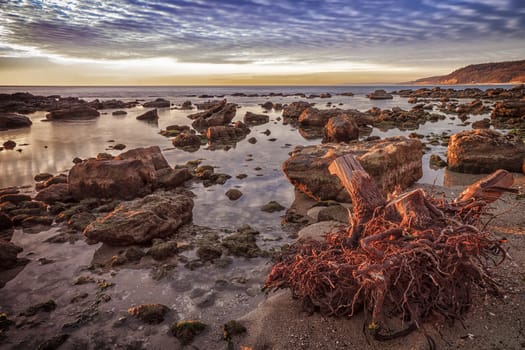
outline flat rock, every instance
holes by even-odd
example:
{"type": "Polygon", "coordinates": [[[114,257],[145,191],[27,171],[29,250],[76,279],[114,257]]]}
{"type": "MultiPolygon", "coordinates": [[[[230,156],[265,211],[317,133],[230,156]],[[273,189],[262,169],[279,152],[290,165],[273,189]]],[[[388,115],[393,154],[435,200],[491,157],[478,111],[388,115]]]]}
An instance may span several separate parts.
{"type": "Polygon", "coordinates": [[[183,195],[167,196],[153,194],[145,197],[131,201],[123,202],[112,212],[98,219],[87,226],[83,233],[87,237],[92,240],[118,246],[147,243],[156,238],[163,238],[172,234],[183,224],[191,221],[192,217],[193,201],[188,197],[183,195]]]}

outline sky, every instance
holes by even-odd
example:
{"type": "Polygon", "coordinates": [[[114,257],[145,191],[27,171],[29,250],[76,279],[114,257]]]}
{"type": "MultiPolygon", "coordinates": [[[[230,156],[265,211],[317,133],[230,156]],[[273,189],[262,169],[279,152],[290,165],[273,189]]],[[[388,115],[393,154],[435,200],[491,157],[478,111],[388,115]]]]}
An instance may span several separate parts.
{"type": "Polygon", "coordinates": [[[235,1],[231,0],[165,0],[0,0],[0,85],[322,85],[403,82],[429,76],[445,74],[469,64],[525,59],[525,0],[328,0],[324,1],[260,0],[235,1]]]}

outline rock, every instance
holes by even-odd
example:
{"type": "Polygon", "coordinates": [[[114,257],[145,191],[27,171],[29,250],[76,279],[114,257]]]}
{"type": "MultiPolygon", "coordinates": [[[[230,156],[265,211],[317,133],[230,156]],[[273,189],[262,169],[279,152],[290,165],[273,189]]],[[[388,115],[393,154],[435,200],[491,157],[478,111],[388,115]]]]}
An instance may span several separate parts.
{"type": "Polygon", "coordinates": [[[393,137],[388,139],[346,144],[327,144],[302,147],[297,147],[291,153],[291,157],[283,163],[283,171],[291,183],[300,191],[316,200],[335,200],[339,202],[350,202],[349,196],[338,180],[328,172],[328,167],[331,162],[338,157],[347,154],[353,154],[358,159],[365,169],[375,181],[381,191],[385,196],[397,188],[404,189],[410,186],[422,176],[422,143],[416,139],[409,139],[402,137],[393,137]]]}
{"type": "MultiPolygon", "coordinates": [[[[195,104],[198,110],[207,110],[215,108],[218,110],[224,106],[226,102],[226,100],[212,100],[214,101],[209,101],[195,104]]],[[[192,117],[193,115],[189,116],[187,116],[191,119],[196,119],[196,117],[192,117]]],[[[209,97],[212,98],[213,96],[209,97]]]]}
{"type": "Polygon", "coordinates": [[[147,102],[143,104],[143,107],[148,108],[168,108],[171,106],[170,101],[160,98],[158,98],[154,101],[147,102]]]}
{"type": "Polygon", "coordinates": [[[31,197],[29,195],[21,194],[3,194],[5,195],[0,195],[0,203],[9,202],[13,203],[13,204],[17,205],[24,202],[31,201],[31,197]]]}
{"type": "Polygon", "coordinates": [[[222,255],[222,251],[223,250],[218,247],[208,244],[206,244],[201,246],[197,249],[196,253],[199,258],[200,259],[204,261],[213,261],[220,258],[222,255]]]}
{"type": "Polygon", "coordinates": [[[323,142],[348,142],[352,140],[358,139],[359,135],[359,128],[354,119],[349,117],[345,114],[340,114],[329,119],[323,130],[323,142]]]}
{"type": "Polygon", "coordinates": [[[205,330],[206,326],[205,324],[199,321],[193,320],[184,320],[172,325],[170,328],[171,333],[180,341],[182,345],[186,345],[191,343],[195,337],[201,333],[205,330]]]}
{"type": "Polygon", "coordinates": [[[67,223],[70,227],[74,228],[75,230],[82,231],[92,222],[96,220],[96,216],[88,212],[82,212],[74,214],[70,217],[70,218],[67,223]]]}
{"type": "Polygon", "coordinates": [[[283,108],[282,116],[283,118],[296,119],[300,116],[302,112],[311,106],[311,104],[307,102],[301,101],[297,101],[299,102],[293,102],[283,108]]]}
{"type": "Polygon", "coordinates": [[[3,143],[3,147],[8,150],[11,150],[15,148],[17,144],[15,143],[17,142],[10,140],[8,140],[3,143]]]}
{"type": "Polygon", "coordinates": [[[298,118],[299,125],[305,126],[316,127],[324,127],[330,118],[336,116],[341,113],[341,111],[331,110],[320,110],[313,107],[309,107],[303,111],[298,118]]]}
{"type": "Polygon", "coordinates": [[[465,131],[452,135],[449,142],[447,157],[449,170],[467,173],[490,173],[498,169],[504,169],[513,172],[521,172],[525,155],[525,146],[521,138],[511,135],[504,135],[496,131],[487,129],[465,131]]]}
{"type": "Polygon", "coordinates": [[[119,144],[114,144],[116,145],[112,146],[113,149],[118,150],[122,150],[126,148],[126,145],[118,143],[119,144]]]}
{"type": "Polygon", "coordinates": [[[438,169],[443,168],[447,166],[447,162],[442,159],[439,155],[433,154],[430,156],[429,163],[430,168],[437,170],[438,169]]]}
{"type": "Polygon", "coordinates": [[[172,169],[170,168],[165,168],[157,171],[157,181],[158,185],[164,188],[174,188],[180,186],[185,182],[191,179],[192,176],[188,168],[181,167],[181,168],[172,169]]]}
{"type": "Polygon", "coordinates": [[[34,180],[38,182],[43,181],[49,180],[49,179],[53,178],[53,175],[49,173],[40,173],[34,176],[34,180]]]}
{"type": "Polygon", "coordinates": [[[234,201],[240,198],[243,194],[240,190],[236,189],[230,189],[224,194],[232,201],[234,201]]]}
{"type": "Polygon", "coordinates": [[[248,111],[245,115],[243,121],[248,125],[259,125],[264,124],[269,122],[269,116],[265,114],[256,114],[248,111]]]}
{"type": "Polygon", "coordinates": [[[122,110],[116,110],[118,111],[113,111],[112,114],[114,116],[127,115],[127,112],[122,110]]]}
{"type": "Polygon", "coordinates": [[[177,195],[170,197],[155,194],[131,201],[121,203],[114,211],[90,224],[83,232],[85,236],[94,241],[98,241],[113,245],[123,245],[140,244],[149,242],[155,238],[162,238],[172,234],[183,224],[191,221],[192,217],[193,201],[189,198],[183,195],[177,195]]]}
{"type": "Polygon", "coordinates": [[[261,249],[257,246],[256,241],[256,237],[260,232],[253,230],[250,226],[245,226],[239,228],[237,232],[224,238],[221,244],[224,248],[226,248],[229,254],[240,257],[244,257],[251,258],[256,257],[261,255],[262,253],[261,249]]]}
{"type": "Polygon", "coordinates": [[[481,120],[473,122],[472,124],[472,128],[475,129],[489,129],[490,127],[490,120],[486,118],[481,120]]]}
{"type": "Polygon", "coordinates": [[[100,161],[101,160],[113,160],[114,156],[108,153],[98,153],[96,159],[96,160],[100,161]]]}
{"type": "Polygon", "coordinates": [[[164,317],[170,310],[170,308],[164,305],[160,304],[144,304],[134,307],[128,309],[128,313],[138,318],[144,322],[150,324],[158,324],[164,321],[164,317]]]}
{"type": "Polygon", "coordinates": [[[180,109],[185,110],[189,110],[193,109],[193,106],[191,101],[189,100],[183,102],[180,109]]]}
{"type": "Polygon", "coordinates": [[[84,160],[80,159],[82,158],[76,157],[71,161],[75,164],[78,164],[82,162],[84,160]]]}
{"type": "Polygon", "coordinates": [[[286,208],[282,206],[282,205],[275,201],[271,201],[261,207],[261,211],[271,213],[284,210],[286,208]]]}
{"type": "Polygon", "coordinates": [[[206,136],[210,142],[226,143],[237,142],[244,138],[248,134],[250,133],[250,129],[245,125],[241,122],[237,122],[232,126],[217,126],[209,127],[206,132],[206,136]]]}
{"type": "Polygon", "coordinates": [[[266,110],[270,110],[274,108],[274,104],[270,101],[266,101],[265,103],[261,104],[261,107],[266,110]]]}
{"type": "Polygon", "coordinates": [[[28,127],[32,125],[32,120],[27,117],[23,115],[7,113],[0,113],[0,130],[12,129],[19,128],[28,127]]]}
{"type": "Polygon", "coordinates": [[[175,137],[174,139],[173,137],[172,143],[175,147],[184,149],[185,150],[193,152],[199,149],[201,145],[201,137],[197,135],[187,132],[183,132],[175,137]]]}
{"type": "Polygon", "coordinates": [[[97,99],[94,100],[88,103],[88,106],[97,109],[115,109],[130,108],[135,106],[139,103],[135,101],[129,102],[125,102],[118,100],[114,99],[106,100],[101,101],[97,99]]]}
{"type": "Polygon", "coordinates": [[[197,131],[202,131],[209,127],[216,126],[220,126],[229,124],[235,116],[237,109],[237,105],[232,103],[226,103],[226,100],[222,100],[219,104],[215,105],[207,110],[206,111],[194,114],[187,116],[191,119],[195,119],[192,125],[197,131]]]}
{"type": "Polygon", "coordinates": [[[154,110],[150,110],[136,117],[137,120],[150,121],[156,121],[159,119],[158,114],[156,109],[152,109],[154,110]]]}
{"type": "Polygon", "coordinates": [[[60,183],[62,184],[54,184],[50,186],[43,189],[37,193],[34,199],[48,204],[53,204],[57,202],[70,202],[73,198],[68,184],[60,183]]]}
{"type": "Polygon", "coordinates": [[[22,227],[27,228],[35,226],[51,226],[54,220],[54,218],[50,216],[29,216],[25,218],[20,222],[20,223],[22,227]]]}
{"type": "Polygon", "coordinates": [[[525,100],[511,100],[507,101],[497,102],[491,114],[491,119],[494,120],[520,119],[523,120],[525,113],[525,100]]]}
{"type": "Polygon", "coordinates": [[[257,139],[254,137],[252,137],[247,140],[250,144],[254,144],[257,143],[257,139]]]}
{"type": "Polygon", "coordinates": [[[323,208],[318,212],[317,220],[320,222],[325,221],[337,221],[343,223],[349,223],[349,213],[348,209],[340,205],[330,205],[323,208]]]}
{"type": "Polygon", "coordinates": [[[393,99],[393,97],[390,93],[389,95],[385,90],[379,89],[381,90],[376,90],[372,93],[368,94],[367,97],[372,100],[378,100],[389,99],[393,99]]]}
{"type": "Polygon", "coordinates": [[[176,241],[168,241],[166,242],[160,242],[153,244],[151,248],[147,250],[147,254],[154,258],[156,260],[163,260],[169,258],[177,253],[178,245],[176,241]]]}
{"type": "Polygon", "coordinates": [[[124,253],[124,257],[129,261],[139,261],[145,254],[140,248],[134,247],[133,246],[128,248],[127,248],[124,253]]]}
{"type": "Polygon", "coordinates": [[[13,267],[17,265],[18,263],[17,255],[24,249],[15,245],[0,238],[0,271],[2,271],[13,267]]]}
{"type": "Polygon", "coordinates": [[[55,110],[50,112],[51,113],[46,114],[46,119],[51,120],[65,120],[88,119],[93,119],[99,117],[100,113],[96,109],[86,106],[73,106],[73,107],[66,109],[55,110]]]}
{"type": "Polygon", "coordinates": [[[182,133],[191,133],[191,130],[189,126],[185,125],[170,125],[166,127],[166,130],[162,130],[161,129],[160,134],[166,137],[174,137],[182,133]]]}
{"type": "Polygon", "coordinates": [[[13,227],[13,223],[9,216],[4,213],[0,211],[0,231],[3,230],[8,229],[13,227]]]}
{"type": "Polygon", "coordinates": [[[347,223],[346,225],[338,221],[322,221],[305,227],[301,229],[298,233],[298,240],[315,240],[320,241],[324,240],[324,236],[328,233],[334,232],[338,232],[340,230],[344,230],[348,228],[347,223]]]}
{"type": "Polygon", "coordinates": [[[121,154],[110,160],[97,160],[91,159],[75,165],[69,172],[69,188],[73,196],[78,199],[87,198],[106,198],[131,199],[139,196],[143,196],[150,193],[159,186],[159,170],[170,168],[158,145],[146,148],[139,148],[130,150],[121,154]]]}

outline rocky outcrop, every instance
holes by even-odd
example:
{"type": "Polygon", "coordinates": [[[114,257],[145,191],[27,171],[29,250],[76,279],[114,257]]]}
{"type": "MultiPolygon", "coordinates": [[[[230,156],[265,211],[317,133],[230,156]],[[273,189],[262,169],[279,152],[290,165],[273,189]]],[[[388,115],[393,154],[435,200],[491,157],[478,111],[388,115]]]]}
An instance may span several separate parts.
{"type": "Polygon", "coordinates": [[[114,99],[106,100],[101,101],[97,99],[94,100],[89,102],[88,101],[87,105],[98,110],[103,109],[116,109],[131,108],[137,105],[138,103],[134,101],[132,102],[125,102],[118,100],[114,99]]]}
{"type": "Polygon", "coordinates": [[[152,109],[136,117],[137,120],[150,121],[156,121],[159,119],[158,114],[156,109],[152,109]]]}
{"type": "Polygon", "coordinates": [[[107,198],[130,199],[148,194],[158,187],[170,187],[174,170],[172,170],[157,145],[147,148],[141,148],[133,149],[123,153],[112,159],[106,160],[89,159],[77,164],[70,170],[68,178],[69,189],[72,195],[78,199],[91,197],[100,198],[107,198]],[[164,183],[163,178],[170,179],[168,183],[164,183]]]}
{"type": "Polygon", "coordinates": [[[345,114],[340,114],[340,115],[330,118],[327,123],[324,127],[323,132],[323,142],[333,142],[337,143],[342,142],[347,142],[358,139],[359,135],[359,130],[358,126],[354,120],[345,114]]]}
{"type": "Polygon", "coordinates": [[[490,173],[498,169],[503,169],[514,172],[521,172],[525,156],[525,146],[521,138],[511,135],[504,135],[496,131],[488,129],[478,129],[465,131],[452,135],[449,142],[447,155],[448,169],[454,171],[468,173],[490,173]]]}
{"type": "Polygon", "coordinates": [[[162,98],[157,98],[156,100],[144,103],[143,106],[146,108],[169,108],[171,104],[169,103],[171,102],[162,98]]]}
{"type": "Polygon", "coordinates": [[[173,234],[182,224],[190,222],[192,218],[193,201],[188,197],[183,195],[167,196],[153,194],[142,198],[127,202],[121,203],[114,211],[103,217],[98,219],[87,226],[83,233],[89,239],[96,242],[103,242],[108,244],[117,246],[147,243],[156,238],[163,238],[173,234]]]}
{"type": "Polygon", "coordinates": [[[480,64],[470,65],[459,69],[447,75],[418,79],[413,83],[420,84],[444,85],[455,84],[470,84],[493,83],[510,83],[525,82],[525,60],[514,61],[480,64]]]}
{"type": "Polygon", "coordinates": [[[342,112],[339,110],[320,110],[313,107],[309,107],[303,111],[298,118],[298,121],[301,126],[320,127],[325,126],[328,121],[331,117],[339,115],[342,112]]]}
{"type": "Polygon", "coordinates": [[[285,118],[293,119],[297,119],[305,109],[309,108],[312,104],[302,101],[297,101],[299,102],[295,102],[291,103],[283,108],[282,117],[285,118]]]}
{"type": "Polygon", "coordinates": [[[329,174],[328,167],[331,162],[338,157],[349,153],[355,155],[365,169],[375,181],[382,193],[386,195],[397,188],[404,189],[411,185],[422,176],[422,143],[418,140],[401,137],[395,137],[382,140],[347,144],[340,143],[336,144],[330,143],[306,147],[298,146],[291,153],[291,157],[283,163],[283,170],[288,179],[297,189],[316,200],[336,200],[342,202],[350,202],[350,198],[337,178],[329,174]]]}
{"type": "Polygon", "coordinates": [[[27,117],[23,115],[8,113],[0,113],[0,130],[12,129],[19,128],[28,127],[32,125],[32,121],[27,117]]]}
{"type": "Polygon", "coordinates": [[[382,89],[378,89],[380,90],[375,90],[375,91],[369,94],[367,94],[367,97],[372,100],[376,100],[393,99],[393,96],[382,89]]]}
{"type": "Polygon", "coordinates": [[[195,129],[199,131],[203,131],[209,127],[213,126],[217,126],[226,125],[230,123],[235,116],[237,109],[237,105],[232,103],[227,103],[227,101],[223,100],[210,108],[203,112],[192,114],[187,117],[195,121],[191,124],[195,129]]]}
{"type": "Polygon", "coordinates": [[[269,116],[265,114],[258,114],[247,111],[245,115],[243,121],[248,125],[259,125],[264,124],[269,122],[269,116]]]}
{"type": "Polygon", "coordinates": [[[81,119],[79,120],[89,119],[93,119],[99,117],[100,113],[95,109],[86,105],[81,105],[79,106],[75,106],[71,108],[67,109],[63,109],[51,111],[51,112],[45,115],[48,120],[74,120],[81,119]]]}

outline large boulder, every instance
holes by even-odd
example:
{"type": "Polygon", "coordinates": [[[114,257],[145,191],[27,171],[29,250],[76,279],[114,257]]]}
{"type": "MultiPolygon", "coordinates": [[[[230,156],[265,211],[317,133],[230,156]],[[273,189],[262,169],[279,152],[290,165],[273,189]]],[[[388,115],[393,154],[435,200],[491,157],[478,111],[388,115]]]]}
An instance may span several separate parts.
{"type": "Polygon", "coordinates": [[[28,127],[32,125],[32,121],[27,117],[23,115],[16,114],[10,113],[1,113],[0,116],[0,130],[11,129],[17,128],[28,127]]]}
{"type": "Polygon", "coordinates": [[[147,243],[156,238],[163,238],[173,234],[182,224],[190,222],[192,218],[193,201],[189,197],[182,195],[176,195],[171,197],[152,194],[140,199],[121,203],[114,211],[103,217],[98,219],[87,226],[83,232],[86,237],[93,241],[106,243],[119,246],[126,245],[147,243]]]}
{"type": "Polygon", "coordinates": [[[55,110],[50,112],[51,113],[46,114],[46,118],[50,120],[60,120],[93,119],[99,117],[100,113],[95,109],[86,105],[79,105],[77,106],[72,106],[71,108],[55,110]]]}
{"type": "Polygon", "coordinates": [[[158,146],[152,146],[147,148],[138,148],[127,151],[111,159],[105,160],[89,159],[76,165],[70,170],[68,178],[69,189],[72,195],[77,199],[93,197],[98,198],[107,198],[130,199],[149,194],[158,187],[173,187],[173,183],[180,183],[174,180],[175,173],[166,160],[158,146]]]}
{"type": "Polygon", "coordinates": [[[328,167],[333,160],[340,156],[347,154],[353,154],[375,181],[381,192],[385,195],[397,189],[404,189],[410,186],[422,176],[422,144],[419,140],[400,137],[392,137],[387,139],[365,142],[347,144],[341,143],[336,144],[332,143],[304,147],[299,145],[291,153],[291,157],[283,163],[283,170],[288,179],[297,189],[316,200],[336,200],[342,202],[350,202],[350,197],[337,178],[329,173],[328,167]]]}
{"type": "Polygon", "coordinates": [[[345,114],[340,114],[340,115],[330,118],[325,126],[323,130],[323,142],[347,142],[358,139],[359,135],[359,128],[354,119],[349,117],[345,114]]]}
{"type": "Polygon", "coordinates": [[[504,169],[513,172],[521,172],[525,156],[525,146],[521,138],[511,135],[504,135],[496,131],[488,129],[477,129],[464,131],[451,136],[448,146],[447,161],[449,170],[467,173],[490,173],[498,169],[504,169]]]}

